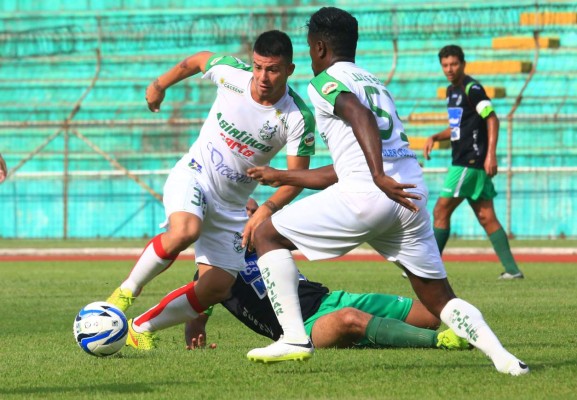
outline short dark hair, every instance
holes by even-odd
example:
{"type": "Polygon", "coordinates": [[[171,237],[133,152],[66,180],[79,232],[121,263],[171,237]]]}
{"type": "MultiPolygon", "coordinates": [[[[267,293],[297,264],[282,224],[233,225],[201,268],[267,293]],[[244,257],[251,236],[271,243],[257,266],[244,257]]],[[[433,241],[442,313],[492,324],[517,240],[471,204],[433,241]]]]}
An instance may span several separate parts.
{"type": "Polygon", "coordinates": [[[458,58],[460,62],[464,62],[465,60],[465,56],[463,51],[461,47],[457,45],[447,45],[442,48],[438,53],[439,61],[450,56],[454,56],[458,58]]]}
{"type": "Polygon", "coordinates": [[[319,35],[321,40],[325,41],[336,55],[354,58],[355,57],[358,38],[358,23],[357,19],[347,12],[341,9],[333,7],[323,7],[313,14],[307,24],[309,34],[319,35]]]}
{"type": "Polygon", "coordinates": [[[253,47],[253,51],[261,56],[267,57],[276,56],[284,57],[289,64],[292,63],[293,57],[293,48],[291,39],[287,34],[278,30],[272,30],[260,34],[256,40],[253,47]]]}

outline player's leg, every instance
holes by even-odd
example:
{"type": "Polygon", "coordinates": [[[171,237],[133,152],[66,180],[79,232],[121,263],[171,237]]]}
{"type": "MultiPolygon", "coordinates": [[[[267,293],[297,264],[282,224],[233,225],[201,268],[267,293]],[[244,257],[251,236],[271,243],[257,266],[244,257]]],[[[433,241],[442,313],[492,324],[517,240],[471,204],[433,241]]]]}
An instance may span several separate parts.
{"type": "MultiPolygon", "coordinates": [[[[245,268],[244,255],[244,250],[241,246],[242,239],[241,232],[243,227],[247,220],[245,208],[233,209],[227,209],[214,206],[214,202],[209,200],[211,195],[207,193],[207,204],[206,217],[203,223],[203,232],[196,242],[195,247],[195,258],[199,268],[199,277],[197,281],[184,286],[170,293],[158,304],[145,313],[134,319],[131,328],[134,332],[134,336],[138,339],[138,333],[148,336],[155,332],[186,321],[195,318],[207,308],[226,299],[239,271],[245,268]]],[[[129,338],[128,343],[136,347],[132,342],[129,338]]]]}
{"type": "Polygon", "coordinates": [[[316,348],[348,348],[353,346],[365,338],[365,333],[368,325],[373,316],[369,314],[353,308],[349,307],[340,309],[324,315],[315,320],[313,323],[310,336],[316,348]]]}
{"type": "Polygon", "coordinates": [[[170,215],[169,219],[170,225],[168,231],[153,238],[148,244],[127,277],[115,291],[107,300],[109,302],[118,306],[124,311],[131,305],[134,300],[140,293],[143,287],[161,273],[170,267],[177,257],[180,252],[188,247],[197,240],[201,227],[202,221],[195,215],[185,212],[177,212],[170,215]]]}
{"type": "Polygon", "coordinates": [[[440,325],[440,320],[431,314],[420,302],[400,296],[373,293],[363,294],[353,294],[340,291],[336,291],[329,294],[323,301],[317,312],[305,321],[305,327],[310,336],[316,348],[334,347],[343,348],[355,346],[462,349],[468,349],[470,344],[464,339],[460,338],[450,330],[439,333],[426,327],[435,329],[440,325]]]}
{"type": "MultiPolygon", "coordinates": [[[[390,260],[402,265],[407,271],[412,286],[419,299],[432,314],[438,317],[460,337],[465,339],[474,346],[484,352],[492,361],[499,372],[515,375],[523,374],[528,372],[527,366],[506,350],[495,335],[484,319],[480,311],[472,305],[461,299],[457,298],[447,279],[445,269],[436,245],[430,224],[429,215],[424,204],[417,204],[421,210],[417,213],[411,213],[400,208],[401,229],[390,229],[377,240],[371,241],[371,245],[390,260]]],[[[420,201],[426,203],[426,198],[420,201]]]]}
{"type": "Polygon", "coordinates": [[[435,330],[439,328],[441,322],[439,318],[431,313],[419,300],[413,300],[412,305],[409,312],[404,320],[408,324],[412,325],[416,327],[435,330]]]}
{"type": "Polygon", "coordinates": [[[455,296],[447,279],[430,279],[422,278],[413,274],[409,274],[409,278],[416,294],[432,313],[440,316],[441,320],[460,337],[465,339],[489,357],[499,372],[515,375],[521,375],[529,372],[528,366],[506,350],[484,319],[480,311],[473,305],[455,296]]]}
{"type": "Polygon", "coordinates": [[[168,221],[168,230],[164,233],[158,235],[151,240],[142,253],[126,279],[121,284],[110,296],[107,301],[119,307],[124,311],[131,306],[134,300],[140,293],[143,287],[162,272],[169,268],[181,252],[187,248],[198,239],[201,231],[206,205],[206,196],[200,185],[189,171],[173,169],[165,183],[163,200],[168,221]]]}
{"type": "Polygon", "coordinates": [[[419,348],[437,348],[437,332],[433,330],[420,328],[408,324],[398,319],[375,316],[352,307],[346,307],[324,315],[316,320],[312,326],[311,333],[311,338],[316,348],[348,348],[356,345],[376,347],[419,348]]]}
{"type": "Polygon", "coordinates": [[[155,343],[147,343],[155,340],[155,332],[177,325],[196,318],[210,306],[219,303],[227,298],[236,277],[234,272],[203,264],[199,264],[199,277],[197,281],[188,284],[167,294],[158,304],[139,316],[131,320],[129,336],[127,344],[133,347],[146,350],[155,347],[155,343]]]}
{"type": "Polygon", "coordinates": [[[195,294],[203,310],[212,305],[220,303],[230,297],[230,290],[236,278],[236,274],[232,271],[219,268],[204,264],[198,264],[199,274],[195,287],[195,294]]]}
{"type": "Polygon", "coordinates": [[[467,177],[470,169],[458,166],[450,166],[438,199],[433,212],[433,229],[435,237],[441,255],[450,236],[450,220],[455,209],[459,206],[466,196],[462,195],[463,189],[467,189],[467,177]]]}
{"type": "MultiPolygon", "coordinates": [[[[375,346],[384,347],[442,348],[459,349],[467,349],[468,345],[465,340],[461,340],[453,334],[454,341],[449,343],[450,334],[446,332],[442,334],[446,339],[441,342],[436,331],[440,324],[440,320],[428,311],[418,300],[414,301],[412,299],[400,296],[376,293],[360,294],[354,294],[346,293],[339,303],[363,311],[373,317],[366,324],[365,337],[357,342],[362,345],[370,344],[375,346]]],[[[315,344],[317,339],[313,337],[315,344]]]]}
{"type": "Polygon", "coordinates": [[[433,230],[440,254],[441,252],[441,255],[450,237],[451,228],[450,227],[450,223],[451,217],[456,208],[461,204],[464,199],[457,197],[439,197],[435,205],[433,212],[433,217],[434,221],[433,230]]]}
{"type": "Polygon", "coordinates": [[[342,227],[346,224],[352,226],[360,220],[351,209],[350,204],[340,199],[341,193],[332,187],[300,200],[282,209],[258,227],[255,233],[255,246],[259,256],[258,263],[273,308],[284,333],[284,338],[267,347],[252,350],[246,355],[250,360],[268,362],[310,358],[314,350],[304,329],[298,294],[298,271],[290,250],[298,247],[308,259],[318,259],[329,258],[344,254],[365,241],[362,237],[350,239],[342,227]],[[326,204],[331,204],[330,210],[326,204]]]}
{"type": "Polygon", "coordinates": [[[326,296],[317,312],[305,321],[305,327],[315,346],[319,348],[334,347],[342,348],[356,346],[385,347],[436,348],[464,349],[468,348],[468,343],[451,332],[442,333],[444,340],[440,340],[439,335],[436,331],[417,327],[403,321],[412,322],[417,325],[438,327],[440,321],[417,301],[417,306],[413,308],[413,300],[400,296],[373,293],[363,294],[354,294],[341,291],[335,291],[326,296]]]}
{"type": "Polygon", "coordinates": [[[479,222],[486,232],[490,240],[497,255],[505,269],[505,272],[501,274],[500,279],[521,279],[524,277],[517,264],[514,258],[509,245],[509,241],[505,232],[497,218],[494,208],[494,204],[492,199],[479,199],[475,201],[471,200],[468,202],[474,211],[479,222]]]}
{"type": "Polygon", "coordinates": [[[252,361],[259,362],[273,362],[293,360],[298,361],[306,360],[312,356],[314,349],[305,331],[303,322],[298,294],[298,283],[299,279],[297,267],[290,250],[295,248],[291,242],[278,233],[269,218],[259,226],[255,233],[255,246],[259,255],[258,263],[263,280],[267,288],[268,296],[276,316],[283,329],[284,335],[276,342],[266,347],[251,350],[246,356],[252,361]],[[277,301],[280,297],[281,301],[277,301]]]}

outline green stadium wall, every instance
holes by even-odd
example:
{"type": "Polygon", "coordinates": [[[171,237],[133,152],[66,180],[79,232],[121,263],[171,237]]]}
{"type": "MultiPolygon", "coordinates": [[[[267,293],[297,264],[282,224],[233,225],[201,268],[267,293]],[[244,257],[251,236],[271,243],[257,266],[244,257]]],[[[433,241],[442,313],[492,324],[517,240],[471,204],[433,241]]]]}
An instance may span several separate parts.
{"type": "MultiPolygon", "coordinates": [[[[436,89],[446,85],[436,55],[439,48],[451,42],[464,47],[468,61],[512,59],[537,63],[537,70],[527,84],[528,74],[486,74],[475,76],[486,86],[506,87],[507,97],[493,100],[501,122],[498,150],[500,173],[494,181],[499,194],[495,200],[499,219],[511,234],[521,238],[577,237],[577,133],[575,128],[577,97],[577,25],[520,25],[521,14],[531,12],[574,12],[574,2],[490,2],[463,6],[463,2],[416,2],[400,5],[390,1],[365,2],[359,7],[352,2],[278,1],[256,1],[249,8],[239,1],[220,1],[217,6],[189,8],[188,1],[58,1],[46,2],[5,0],[0,5],[0,71],[0,150],[11,169],[17,168],[0,188],[1,219],[0,238],[77,238],[148,237],[156,235],[165,217],[161,203],[144,186],[161,195],[166,174],[193,142],[214,97],[213,86],[196,76],[169,89],[161,114],[149,113],[143,100],[145,88],[154,78],[190,54],[202,50],[231,53],[249,61],[251,41],[264,29],[283,29],[293,38],[297,68],[290,84],[306,99],[306,87],[311,76],[304,27],[308,16],[321,5],[337,5],[348,9],[359,19],[361,30],[357,62],[380,75],[392,92],[409,136],[426,137],[444,128],[444,120],[418,124],[410,119],[416,113],[445,111],[444,101],[436,98],[436,89]],[[535,32],[560,38],[560,48],[535,50],[492,50],[491,38],[507,35],[531,37],[535,32]],[[137,177],[136,181],[125,176],[110,160],[128,169],[137,177]],[[507,178],[509,152],[514,174],[507,178]],[[508,119],[522,89],[522,101],[508,119]]],[[[430,192],[428,208],[432,211],[444,177],[444,170],[450,163],[450,150],[435,150],[432,161],[422,161],[430,192]]],[[[469,207],[461,206],[452,217],[452,234],[469,239],[485,236],[469,207]]],[[[332,161],[321,144],[311,166],[324,166],[332,161]]],[[[271,189],[259,187],[254,197],[261,203],[270,195],[271,189]]],[[[271,165],[281,168],[285,166],[282,153],[271,165]]]]}

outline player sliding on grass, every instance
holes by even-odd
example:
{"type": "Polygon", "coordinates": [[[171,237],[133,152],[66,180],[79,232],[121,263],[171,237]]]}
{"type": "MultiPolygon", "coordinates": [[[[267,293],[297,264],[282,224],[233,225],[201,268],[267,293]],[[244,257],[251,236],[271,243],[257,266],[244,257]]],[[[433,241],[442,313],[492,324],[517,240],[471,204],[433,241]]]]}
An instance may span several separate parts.
{"type": "Polygon", "coordinates": [[[375,75],[355,64],[358,29],[357,20],[347,12],[334,7],[324,7],[312,15],[308,24],[308,42],[314,77],[308,88],[309,97],[314,106],[318,131],[330,150],[334,165],[316,171],[284,172],[261,167],[249,170],[249,176],[263,183],[286,184],[325,189],[287,206],[260,225],[255,234],[258,263],[274,309],[284,333],[283,338],[266,347],[252,350],[247,355],[250,360],[266,362],[309,359],[315,350],[304,327],[298,294],[298,271],[290,250],[299,249],[310,261],[342,256],[366,241],[385,258],[394,262],[407,273],[415,293],[428,310],[443,321],[459,336],[466,339],[490,358],[499,372],[515,375],[529,373],[528,367],[505,349],[483,318],[479,310],[467,302],[456,297],[449,283],[432,230],[429,214],[426,209],[428,191],[415,155],[408,147],[408,142],[391,94],[375,75]]]}
{"type": "MultiPolygon", "coordinates": [[[[326,287],[319,283],[308,281],[303,275],[299,274],[298,292],[305,329],[317,348],[365,346],[376,347],[403,347],[457,349],[468,349],[470,344],[464,339],[460,338],[450,329],[440,332],[434,331],[440,326],[440,320],[429,312],[419,301],[400,296],[374,293],[354,294],[341,291],[330,292],[326,287]]],[[[267,295],[254,252],[249,252],[246,257],[246,269],[240,272],[231,290],[231,297],[220,303],[240,321],[255,332],[277,341],[283,333],[267,295]]],[[[206,346],[206,333],[205,326],[210,313],[205,313],[187,323],[185,337],[188,349],[206,346]]],[[[247,210],[249,217],[255,212],[258,206],[253,199],[248,199],[247,210]]]]}

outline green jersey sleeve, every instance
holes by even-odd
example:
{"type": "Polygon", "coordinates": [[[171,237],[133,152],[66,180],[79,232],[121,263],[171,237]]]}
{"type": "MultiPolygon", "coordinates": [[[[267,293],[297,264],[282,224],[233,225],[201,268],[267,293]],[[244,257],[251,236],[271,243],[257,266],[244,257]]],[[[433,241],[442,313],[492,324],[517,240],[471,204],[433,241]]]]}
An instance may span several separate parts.
{"type": "Polygon", "coordinates": [[[321,97],[329,103],[334,107],[336,100],[337,96],[342,92],[351,92],[351,90],[344,84],[337,79],[328,74],[326,71],[324,71],[311,80],[311,84],[321,97]]]}
{"type": "Polygon", "coordinates": [[[291,88],[289,88],[289,94],[298,108],[303,118],[304,124],[304,129],[298,149],[298,156],[310,156],[315,154],[315,122],[314,115],[299,95],[291,88]]]}
{"type": "Polygon", "coordinates": [[[243,70],[248,71],[252,71],[252,66],[249,65],[237,58],[232,56],[220,54],[215,53],[207,62],[206,66],[205,71],[207,71],[212,67],[218,65],[226,65],[243,70]]]}

